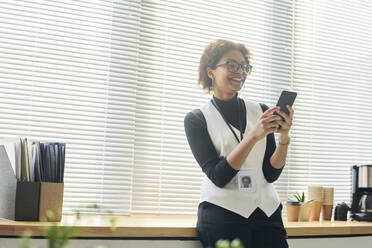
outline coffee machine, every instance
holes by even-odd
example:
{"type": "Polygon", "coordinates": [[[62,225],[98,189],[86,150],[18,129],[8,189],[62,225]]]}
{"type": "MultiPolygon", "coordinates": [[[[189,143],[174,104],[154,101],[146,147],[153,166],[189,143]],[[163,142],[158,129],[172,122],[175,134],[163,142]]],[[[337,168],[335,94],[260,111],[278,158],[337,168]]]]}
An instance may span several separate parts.
{"type": "Polygon", "coordinates": [[[372,165],[356,165],[352,167],[352,201],[350,210],[351,212],[351,218],[355,220],[362,221],[372,221],[372,165]]]}

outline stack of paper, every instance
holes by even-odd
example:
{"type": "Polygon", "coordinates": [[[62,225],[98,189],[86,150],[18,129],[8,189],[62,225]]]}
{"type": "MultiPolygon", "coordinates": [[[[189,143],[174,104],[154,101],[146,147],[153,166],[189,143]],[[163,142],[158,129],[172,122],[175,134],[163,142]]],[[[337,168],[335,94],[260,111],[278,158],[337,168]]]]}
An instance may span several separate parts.
{"type": "Polygon", "coordinates": [[[38,141],[29,141],[26,139],[0,139],[0,145],[4,145],[15,174],[18,181],[27,182],[63,182],[64,178],[65,156],[65,151],[66,145],[63,143],[42,143],[38,141]]]}

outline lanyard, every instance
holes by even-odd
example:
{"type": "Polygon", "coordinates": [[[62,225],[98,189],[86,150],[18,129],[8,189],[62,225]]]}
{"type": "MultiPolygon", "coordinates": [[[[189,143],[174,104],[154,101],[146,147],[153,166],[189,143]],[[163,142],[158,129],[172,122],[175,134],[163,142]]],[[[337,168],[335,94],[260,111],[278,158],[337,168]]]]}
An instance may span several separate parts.
{"type": "Polygon", "coordinates": [[[237,135],[234,130],[233,130],[231,126],[227,121],[221,110],[218,106],[214,99],[211,99],[212,103],[221,115],[223,118],[225,122],[233,134],[238,143],[243,139],[242,120],[240,110],[241,110],[240,103],[239,99],[237,99],[238,103],[238,113],[239,125],[240,137],[240,141],[237,135]]]}

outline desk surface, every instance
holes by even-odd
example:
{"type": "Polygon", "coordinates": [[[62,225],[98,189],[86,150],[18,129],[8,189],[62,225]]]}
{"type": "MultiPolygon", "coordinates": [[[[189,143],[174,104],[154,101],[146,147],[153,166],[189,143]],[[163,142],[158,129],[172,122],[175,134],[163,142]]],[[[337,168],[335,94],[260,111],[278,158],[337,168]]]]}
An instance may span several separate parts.
{"type": "MultiPolygon", "coordinates": [[[[116,228],[113,229],[110,220],[112,216],[88,215],[82,215],[78,221],[74,215],[64,215],[61,222],[56,224],[62,226],[74,226],[78,227],[77,237],[103,237],[107,238],[130,237],[176,237],[193,238],[197,237],[195,229],[196,223],[196,216],[174,215],[145,215],[123,216],[114,216],[116,228]]],[[[363,235],[368,234],[372,235],[372,222],[359,222],[347,220],[349,221],[330,221],[308,222],[284,222],[289,237],[300,236],[317,236],[340,235],[363,235]]],[[[44,236],[42,227],[55,224],[46,222],[30,222],[12,221],[4,219],[0,219],[0,236],[21,236],[27,230],[31,230],[33,236],[44,236]]]]}

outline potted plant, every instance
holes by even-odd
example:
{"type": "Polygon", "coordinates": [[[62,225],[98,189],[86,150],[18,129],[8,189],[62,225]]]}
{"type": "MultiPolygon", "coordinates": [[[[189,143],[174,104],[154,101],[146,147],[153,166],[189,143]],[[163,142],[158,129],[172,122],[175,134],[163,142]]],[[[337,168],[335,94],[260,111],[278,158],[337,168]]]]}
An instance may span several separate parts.
{"type": "Polygon", "coordinates": [[[312,203],[313,200],[305,201],[305,195],[303,191],[302,194],[296,193],[294,196],[298,201],[300,204],[299,215],[298,220],[301,221],[309,221],[310,213],[311,213],[312,203]]]}
{"type": "Polygon", "coordinates": [[[287,212],[287,221],[289,222],[293,221],[297,222],[299,217],[299,213],[301,204],[299,198],[298,199],[296,195],[294,195],[296,199],[297,200],[289,200],[286,202],[287,212]]]}

